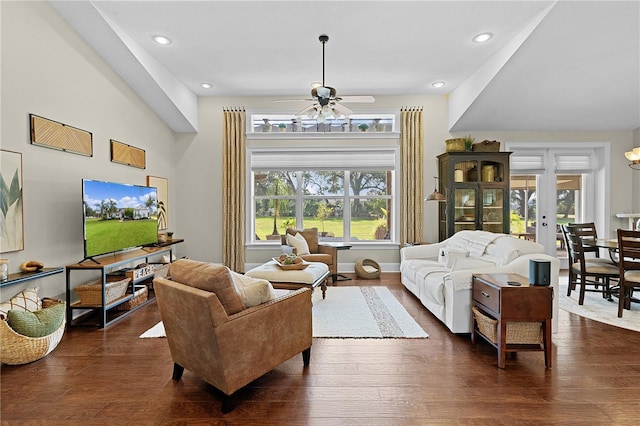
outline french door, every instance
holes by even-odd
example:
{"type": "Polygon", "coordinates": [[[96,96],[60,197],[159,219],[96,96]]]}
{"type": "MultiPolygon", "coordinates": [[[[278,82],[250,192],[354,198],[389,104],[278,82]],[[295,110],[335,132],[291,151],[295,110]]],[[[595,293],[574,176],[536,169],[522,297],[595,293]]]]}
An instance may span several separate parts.
{"type": "Polygon", "coordinates": [[[555,148],[526,148],[511,145],[509,149],[514,152],[511,156],[510,196],[511,210],[511,232],[522,238],[533,240],[545,246],[545,253],[561,259],[563,268],[567,267],[565,243],[559,226],[571,222],[595,222],[598,229],[605,231],[605,207],[609,201],[596,203],[596,199],[605,199],[604,182],[598,182],[606,175],[600,170],[603,166],[601,148],[595,147],[578,149],[569,147],[555,148]]]}

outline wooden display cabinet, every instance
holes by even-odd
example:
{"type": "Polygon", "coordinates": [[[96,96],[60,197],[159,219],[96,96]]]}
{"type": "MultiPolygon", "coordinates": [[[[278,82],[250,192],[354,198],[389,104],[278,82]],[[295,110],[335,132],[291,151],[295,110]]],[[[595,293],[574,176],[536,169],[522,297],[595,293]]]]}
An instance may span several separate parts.
{"type": "Polygon", "coordinates": [[[510,233],[509,198],[510,194],[509,167],[509,157],[512,152],[448,152],[438,156],[439,170],[439,190],[446,196],[446,201],[439,204],[439,241],[443,240],[462,230],[481,230],[506,234],[510,233]]]}

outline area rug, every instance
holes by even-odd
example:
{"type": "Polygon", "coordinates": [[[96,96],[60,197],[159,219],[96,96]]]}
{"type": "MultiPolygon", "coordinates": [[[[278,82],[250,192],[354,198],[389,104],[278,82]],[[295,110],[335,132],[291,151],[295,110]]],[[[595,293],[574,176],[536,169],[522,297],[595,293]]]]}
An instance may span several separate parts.
{"type": "Polygon", "coordinates": [[[576,290],[572,291],[571,295],[567,297],[567,277],[560,277],[560,290],[559,307],[565,311],[590,319],[619,327],[636,331],[640,331],[640,303],[631,303],[631,310],[624,310],[622,319],[617,317],[618,307],[618,301],[617,297],[613,297],[613,302],[603,298],[601,293],[586,292],[583,306],[578,304],[579,292],[576,290]]]}
{"type": "MultiPolygon", "coordinates": [[[[315,290],[313,296],[313,337],[328,338],[427,338],[428,334],[421,328],[386,287],[349,287],[329,287],[326,294],[326,298],[322,299],[321,291],[315,290]]],[[[162,321],[142,334],[139,338],[153,338],[166,337],[162,321]]]]}

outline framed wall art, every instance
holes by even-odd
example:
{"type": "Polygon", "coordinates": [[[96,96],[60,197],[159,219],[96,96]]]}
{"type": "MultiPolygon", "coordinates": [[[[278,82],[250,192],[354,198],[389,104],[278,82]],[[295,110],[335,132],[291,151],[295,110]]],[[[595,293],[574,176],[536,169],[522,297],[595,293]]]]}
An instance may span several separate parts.
{"type": "Polygon", "coordinates": [[[157,188],[157,208],[158,230],[167,230],[169,225],[168,216],[168,180],[167,178],[152,176],[147,176],[147,186],[157,188]]]}
{"type": "Polygon", "coordinates": [[[146,168],[146,152],[142,149],[130,145],[111,139],[111,161],[116,163],[123,164],[143,169],[146,168]]]}
{"type": "Polygon", "coordinates": [[[90,132],[32,114],[30,114],[30,122],[31,144],[86,156],[93,156],[93,144],[92,133],[90,132]]]}
{"type": "Polygon", "coordinates": [[[22,175],[22,153],[4,150],[0,150],[0,183],[1,187],[0,214],[0,252],[8,252],[24,250],[23,208],[22,175]]]}

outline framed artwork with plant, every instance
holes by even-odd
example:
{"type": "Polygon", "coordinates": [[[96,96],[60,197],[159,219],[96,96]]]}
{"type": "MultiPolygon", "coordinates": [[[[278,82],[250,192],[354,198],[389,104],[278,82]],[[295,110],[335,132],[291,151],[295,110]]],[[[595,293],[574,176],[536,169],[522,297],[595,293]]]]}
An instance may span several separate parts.
{"type": "Polygon", "coordinates": [[[0,150],[0,216],[0,252],[8,252],[24,250],[23,208],[22,185],[22,153],[5,150],[0,150]]]}
{"type": "Polygon", "coordinates": [[[151,187],[155,187],[157,191],[156,195],[157,199],[157,212],[158,230],[164,230],[168,229],[168,180],[167,178],[152,176],[147,176],[147,186],[151,187]]]}

